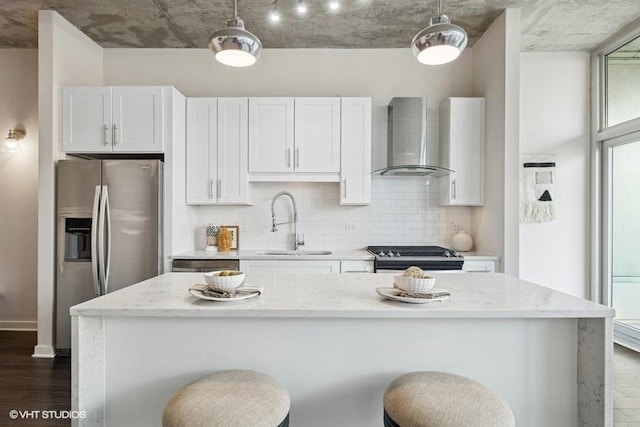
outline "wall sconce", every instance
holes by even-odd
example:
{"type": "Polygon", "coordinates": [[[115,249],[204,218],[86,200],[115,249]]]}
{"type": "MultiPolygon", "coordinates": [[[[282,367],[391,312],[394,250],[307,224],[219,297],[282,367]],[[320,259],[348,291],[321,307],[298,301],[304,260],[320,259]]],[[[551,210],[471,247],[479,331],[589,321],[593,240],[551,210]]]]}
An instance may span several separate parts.
{"type": "Polygon", "coordinates": [[[9,152],[13,153],[22,150],[22,148],[18,141],[22,140],[26,136],[26,132],[21,129],[10,129],[7,137],[3,143],[1,151],[5,152],[9,152]]]}

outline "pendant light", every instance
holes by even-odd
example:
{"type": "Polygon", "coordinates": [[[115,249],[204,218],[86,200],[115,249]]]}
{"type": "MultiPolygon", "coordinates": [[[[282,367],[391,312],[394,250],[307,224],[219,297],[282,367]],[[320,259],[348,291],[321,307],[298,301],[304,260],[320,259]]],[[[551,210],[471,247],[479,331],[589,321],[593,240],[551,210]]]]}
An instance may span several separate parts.
{"type": "Polygon", "coordinates": [[[455,24],[451,24],[449,18],[445,15],[441,13],[441,0],[438,0],[438,14],[430,19],[430,25],[421,31],[416,35],[411,43],[411,48],[418,61],[427,65],[438,65],[450,62],[457,58],[467,45],[468,38],[465,30],[455,24]]]}
{"type": "Polygon", "coordinates": [[[259,57],[262,49],[262,45],[259,39],[252,33],[244,29],[244,23],[237,13],[237,0],[234,0],[234,17],[228,20],[224,29],[217,31],[211,35],[208,43],[209,47],[215,54],[215,58],[224,65],[235,67],[245,67],[253,65],[259,57]]]}

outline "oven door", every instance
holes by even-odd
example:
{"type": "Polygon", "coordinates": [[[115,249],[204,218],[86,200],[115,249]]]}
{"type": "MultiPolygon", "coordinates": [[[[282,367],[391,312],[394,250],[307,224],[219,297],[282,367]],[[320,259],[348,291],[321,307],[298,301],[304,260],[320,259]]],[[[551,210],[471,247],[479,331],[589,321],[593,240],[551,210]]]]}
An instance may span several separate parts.
{"type": "Polygon", "coordinates": [[[380,260],[376,259],[374,262],[374,273],[389,273],[396,274],[403,273],[408,267],[415,266],[420,268],[426,273],[463,273],[462,266],[464,262],[462,258],[453,260],[425,260],[421,261],[416,259],[407,260],[397,259],[392,260],[388,259],[380,260]]]}

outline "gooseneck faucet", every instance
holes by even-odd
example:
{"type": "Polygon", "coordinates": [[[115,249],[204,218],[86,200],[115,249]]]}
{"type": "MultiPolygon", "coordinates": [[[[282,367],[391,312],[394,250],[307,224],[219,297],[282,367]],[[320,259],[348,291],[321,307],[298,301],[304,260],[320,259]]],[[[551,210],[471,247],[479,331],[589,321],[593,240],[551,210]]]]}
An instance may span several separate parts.
{"type": "Polygon", "coordinates": [[[297,251],[300,246],[304,245],[304,236],[299,237],[297,231],[297,225],[298,219],[296,202],[293,194],[287,191],[281,191],[274,195],[271,204],[272,226],[272,232],[278,231],[277,226],[279,225],[293,223],[294,227],[294,250],[297,251]],[[291,200],[293,208],[293,221],[290,221],[277,223],[275,213],[274,206],[277,199],[282,196],[288,196],[291,200]]]}

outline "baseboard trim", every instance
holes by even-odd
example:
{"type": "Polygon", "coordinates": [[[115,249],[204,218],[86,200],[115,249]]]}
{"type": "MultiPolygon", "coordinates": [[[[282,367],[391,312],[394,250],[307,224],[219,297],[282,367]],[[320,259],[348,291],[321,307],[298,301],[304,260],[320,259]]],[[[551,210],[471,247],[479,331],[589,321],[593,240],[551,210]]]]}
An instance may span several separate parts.
{"type": "Polygon", "coordinates": [[[36,345],[34,348],[34,352],[32,356],[34,358],[53,358],[56,356],[56,352],[54,347],[53,346],[45,345],[36,345]]]}
{"type": "Polygon", "coordinates": [[[37,331],[37,321],[0,321],[0,330],[5,331],[37,331]]]}

